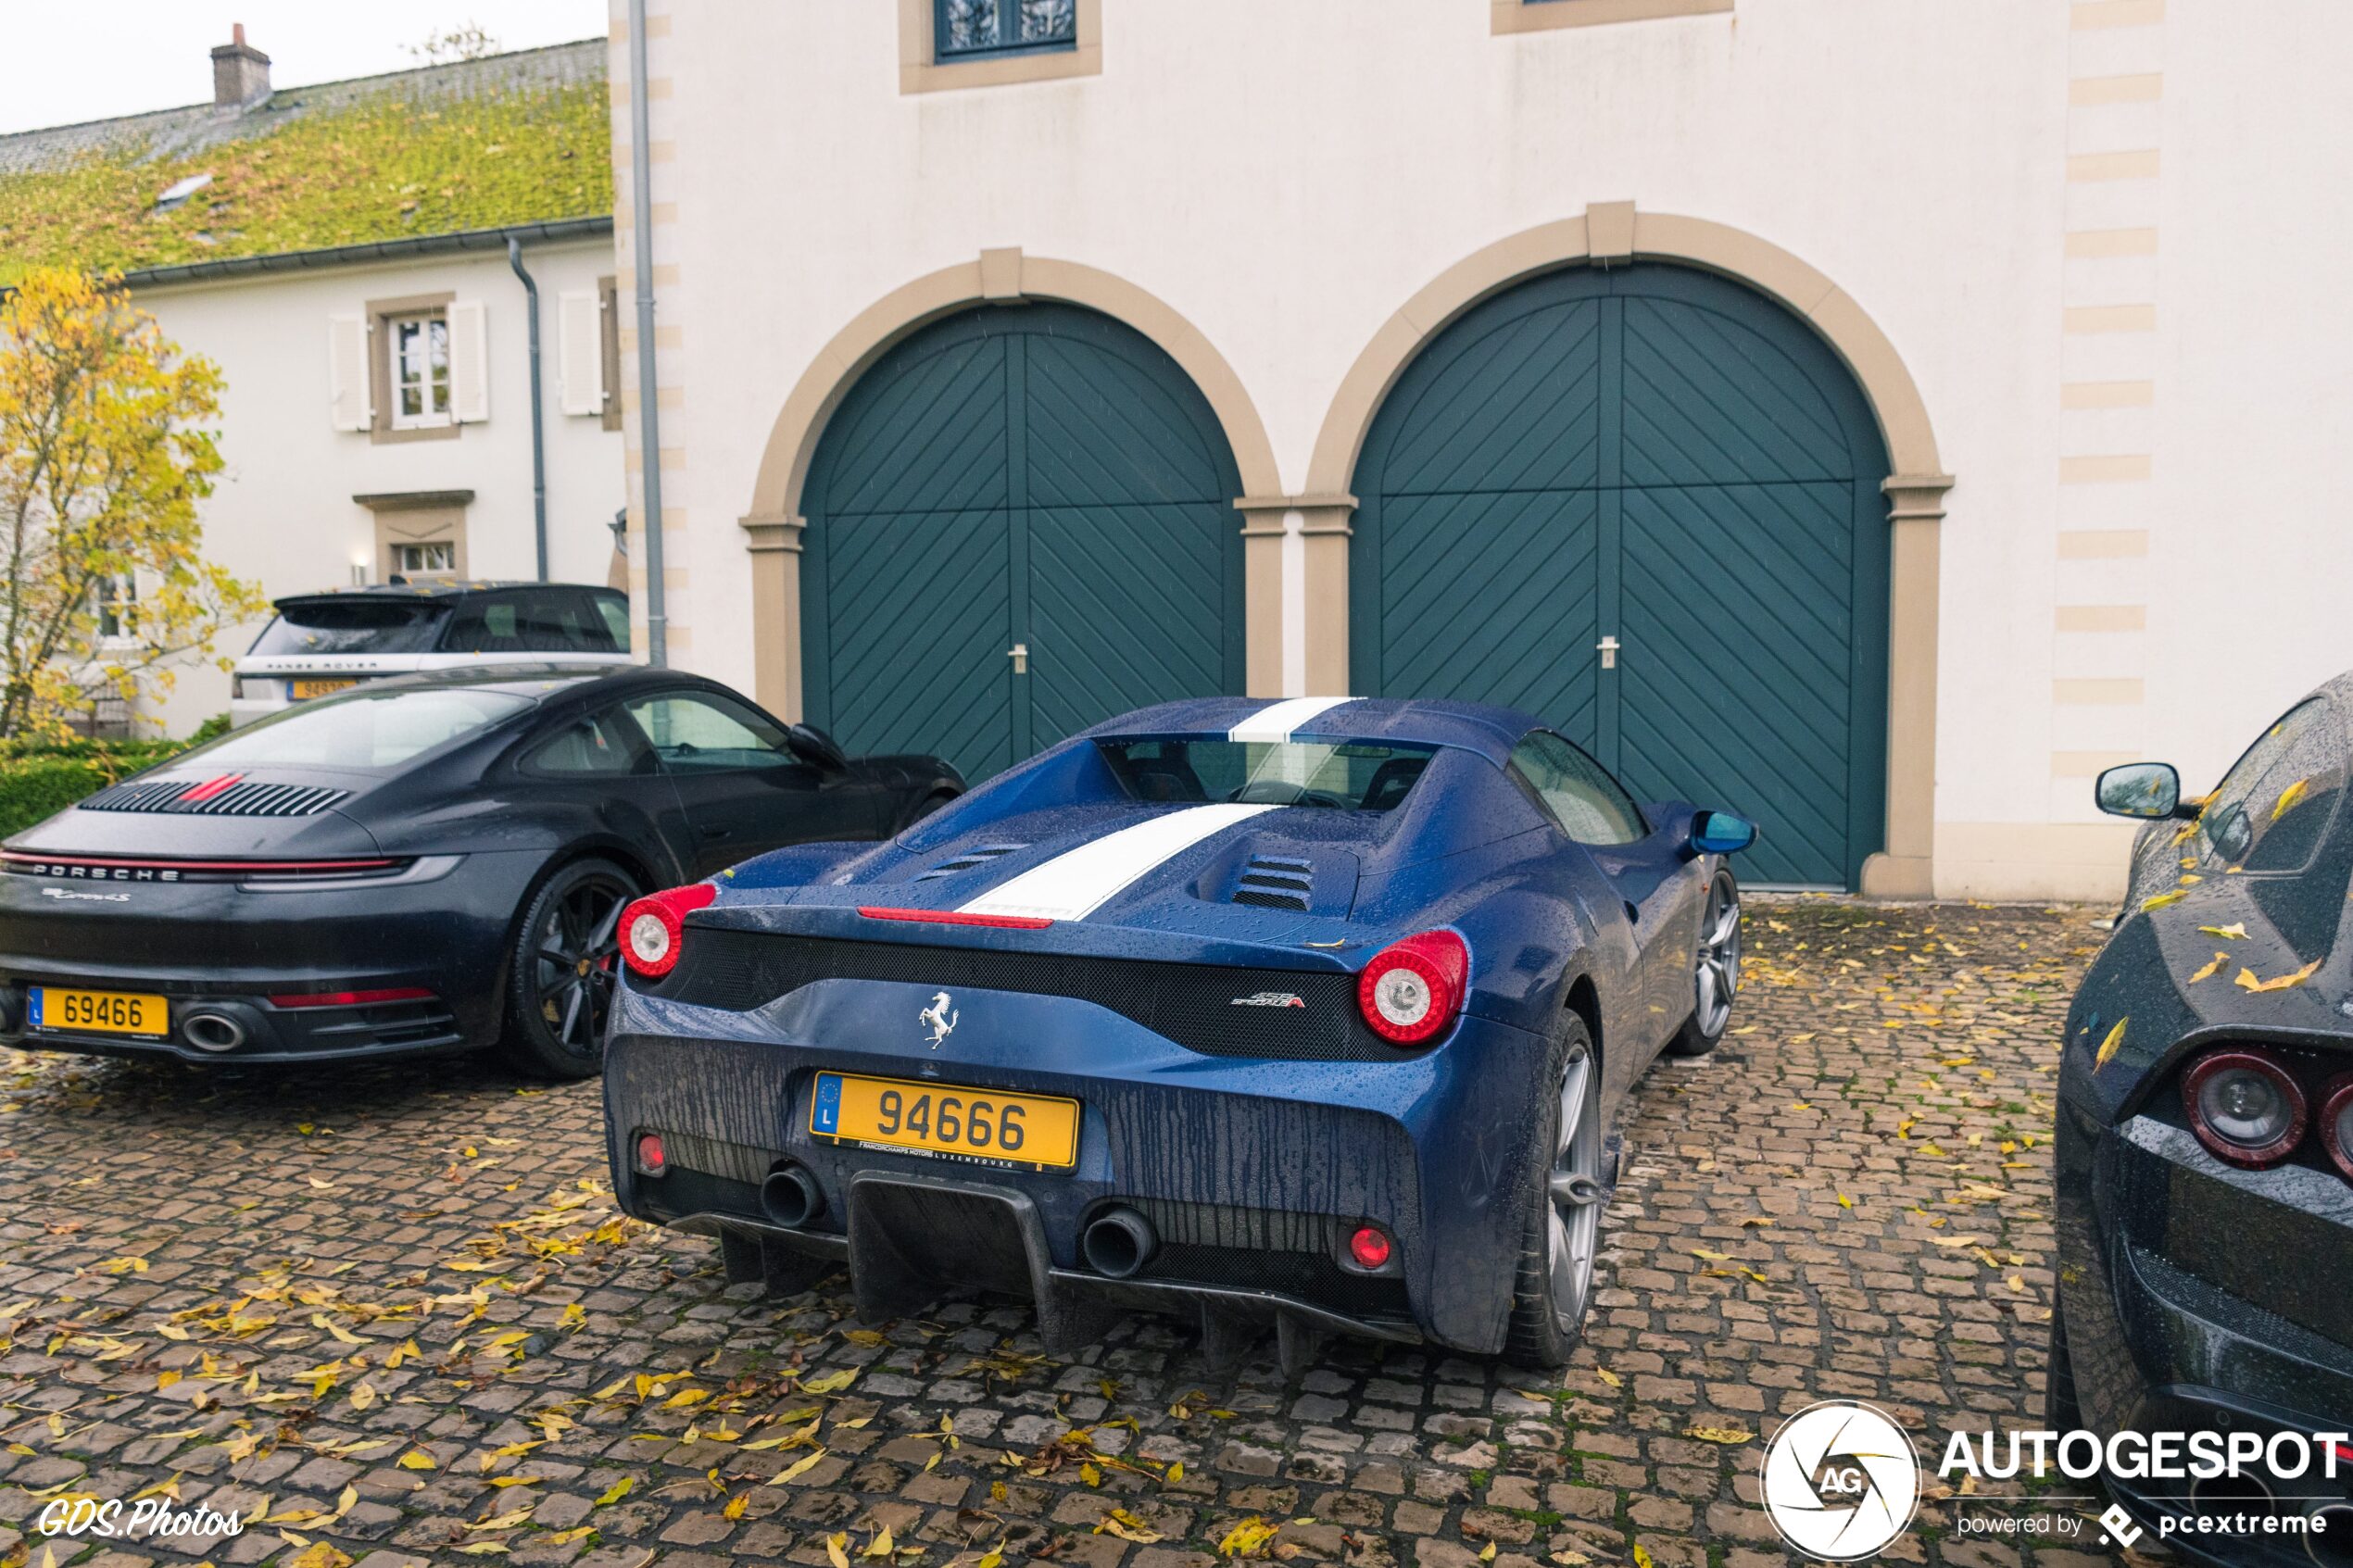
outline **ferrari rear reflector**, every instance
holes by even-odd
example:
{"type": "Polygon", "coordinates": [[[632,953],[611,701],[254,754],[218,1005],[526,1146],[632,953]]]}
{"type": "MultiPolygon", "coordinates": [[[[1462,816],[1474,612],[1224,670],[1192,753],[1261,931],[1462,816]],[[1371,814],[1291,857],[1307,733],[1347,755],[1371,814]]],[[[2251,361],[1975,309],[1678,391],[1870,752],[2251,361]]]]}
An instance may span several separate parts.
{"type": "Polygon", "coordinates": [[[1391,1252],[1391,1244],[1389,1237],[1377,1227],[1367,1225],[1357,1229],[1352,1236],[1349,1243],[1351,1255],[1359,1265],[1368,1270],[1379,1270],[1389,1261],[1391,1252]]]}
{"type": "Polygon", "coordinates": [[[638,1135],[635,1145],[635,1168],[640,1173],[651,1176],[661,1176],[666,1169],[666,1153],[660,1134],[648,1132],[638,1135]]]}
{"type": "Polygon", "coordinates": [[[1361,972],[1358,988],[1359,1008],[1367,1025],[1392,1044],[1410,1047],[1429,1040],[1449,1027],[1460,1011],[1466,986],[1467,949],[1460,937],[1451,931],[1425,932],[1401,939],[1374,957],[1361,972]]]}
{"type": "Polygon", "coordinates": [[[661,891],[635,900],[624,909],[621,921],[623,957],[629,968],[646,978],[659,979],[676,967],[683,943],[684,915],[710,905],[719,891],[714,884],[704,882],[661,891]]]}
{"type": "Polygon", "coordinates": [[[936,923],[1002,929],[1039,929],[1051,926],[1054,922],[1046,918],[887,907],[860,907],[858,912],[862,917],[877,920],[936,923]]]}
{"type": "Polygon", "coordinates": [[[327,992],[271,995],[268,999],[275,1008],[296,1009],[353,1006],[434,999],[434,994],[429,988],[403,987],[327,992]]]}

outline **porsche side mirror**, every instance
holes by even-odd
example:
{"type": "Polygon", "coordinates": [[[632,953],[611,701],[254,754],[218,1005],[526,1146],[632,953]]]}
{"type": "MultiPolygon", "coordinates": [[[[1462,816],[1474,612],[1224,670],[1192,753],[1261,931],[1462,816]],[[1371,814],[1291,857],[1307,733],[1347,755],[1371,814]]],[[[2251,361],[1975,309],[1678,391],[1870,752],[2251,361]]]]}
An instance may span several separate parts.
{"type": "Polygon", "coordinates": [[[1702,810],[1695,814],[1689,836],[1689,847],[1694,854],[1730,854],[1746,849],[1755,842],[1759,833],[1755,823],[1731,813],[1715,810],[1702,810]]]}
{"type": "Polygon", "coordinates": [[[795,757],[824,771],[840,771],[848,770],[849,759],[837,743],[823,730],[812,725],[797,723],[786,727],[786,737],[787,746],[795,757]]]}
{"type": "Polygon", "coordinates": [[[2159,820],[2196,814],[2183,807],[2178,771],[2169,763],[2138,762],[2108,768],[2098,775],[2095,784],[2095,803],[2104,813],[2139,820],[2159,820]]]}

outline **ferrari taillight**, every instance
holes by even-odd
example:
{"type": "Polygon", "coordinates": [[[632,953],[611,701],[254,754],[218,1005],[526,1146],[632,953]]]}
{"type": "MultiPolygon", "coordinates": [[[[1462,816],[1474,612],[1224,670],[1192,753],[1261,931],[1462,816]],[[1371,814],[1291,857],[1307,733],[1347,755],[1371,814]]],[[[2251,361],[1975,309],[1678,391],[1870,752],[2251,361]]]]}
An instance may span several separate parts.
{"type": "Polygon", "coordinates": [[[2243,1168],[2260,1169],[2277,1163],[2294,1152],[2308,1125],[2309,1105],[2305,1091],[2293,1073],[2272,1053],[2257,1048],[2238,1047],[2213,1051],[2196,1060],[2182,1077],[2181,1093],[2184,1110],[2198,1142],[2218,1158],[2243,1168]]]}
{"type": "Polygon", "coordinates": [[[1359,1008],[1367,1025],[1394,1045],[1410,1046],[1428,1041],[1447,1028],[1459,1013],[1466,992],[1468,965],[1466,946],[1453,932],[1441,930],[1420,933],[1402,939],[1378,952],[1362,970],[1358,988],[1359,1008]]]}
{"type": "Polygon", "coordinates": [[[622,913],[623,953],[629,969],[647,979],[659,979],[675,968],[683,945],[683,917],[713,902],[718,890],[713,883],[704,882],[661,891],[633,901],[622,913]]]}
{"type": "Polygon", "coordinates": [[[2353,1073],[2336,1075],[2326,1086],[2319,1122],[2321,1135],[2327,1152],[2339,1172],[2349,1180],[2353,1180],[2353,1073]]]}

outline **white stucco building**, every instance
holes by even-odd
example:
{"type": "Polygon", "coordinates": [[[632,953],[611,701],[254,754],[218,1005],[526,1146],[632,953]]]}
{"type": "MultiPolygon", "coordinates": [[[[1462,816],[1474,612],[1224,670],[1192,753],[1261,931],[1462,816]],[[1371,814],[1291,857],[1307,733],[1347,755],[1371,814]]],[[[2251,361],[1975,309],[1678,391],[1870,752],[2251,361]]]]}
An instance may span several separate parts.
{"type": "MultiPolygon", "coordinates": [[[[275,596],[406,577],[530,579],[539,574],[528,291],[509,259],[510,239],[537,292],[547,569],[550,580],[601,584],[621,578],[613,525],[623,502],[610,228],[602,135],[585,175],[560,187],[519,181],[487,199],[443,188],[451,210],[501,220],[451,229],[415,194],[425,178],[365,161],[374,147],[335,154],[332,138],[390,134],[429,166],[433,135],[464,135],[468,114],[526,103],[525,124],[568,94],[603,96],[604,47],[597,41],[310,87],[271,88],[268,59],[240,35],[213,53],[216,101],[133,118],[0,136],[0,178],[31,181],[77,168],[123,170],[122,190],[145,207],[131,232],[145,251],[192,258],[126,268],[118,255],[34,255],[120,271],[134,300],[183,351],[215,360],[226,382],[218,428],[225,466],[202,510],[205,556],[275,596]],[[269,225],[311,227],[346,243],[279,249],[257,237],[269,225]],[[291,204],[265,188],[273,176],[308,188],[291,204]]],[[[229,706],[232,678],[208,661],[181,660],[174,691],[141,721],[181,734],[229,706]]],[[[39,239],[74,232],[93,215],[61,210],[39,239]]],[[[258,625],[221,638],[221,654],[242,653],[258,625]]]]}
{"type": "MultiPolygon", "coordinates": [[[[2159,756],[2202,789],[2269,717],[2353,658],[2339,599],[2351,547],[2315,491],[2318,461],[2353,422],[2353,297],[2325,281],[2348,232],[2353,140],[2334,64],[2353,44],[2353,15],[2313,0],[2265,12],[2176,0],[1200,0],[1192,5],[963,0],[650,1],[647,103],[672,656],[865,744],[942,745],[983,771],[1124,705],[1203,687],[1482,696],[1538,709],[1637,783],[1755,812],[1782,853],[1752,875],[1918,896],[2112,896],[2128,831],[2091,812],[2090,778],[2108,762],[2159,756]]],[[[619,293],[633,292],[627,8],[616,4],[611,54],[619,293]]]]}

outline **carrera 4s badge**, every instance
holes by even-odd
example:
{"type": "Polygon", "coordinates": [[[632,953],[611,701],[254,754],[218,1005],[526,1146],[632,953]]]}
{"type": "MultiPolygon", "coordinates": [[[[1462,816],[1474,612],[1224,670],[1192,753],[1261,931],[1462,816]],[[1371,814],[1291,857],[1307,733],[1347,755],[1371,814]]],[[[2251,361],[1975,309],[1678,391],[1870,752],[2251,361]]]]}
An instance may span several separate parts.
{"type": "Polygon", "coordinates": [[[1228,1005],[1239,1007],[1279,1008],[1303,1008],[1307,1005],[1301,997],[1292,993],[1274,991],[1261,991],[1248,996],[1233,997],[1228,1005]]]}

